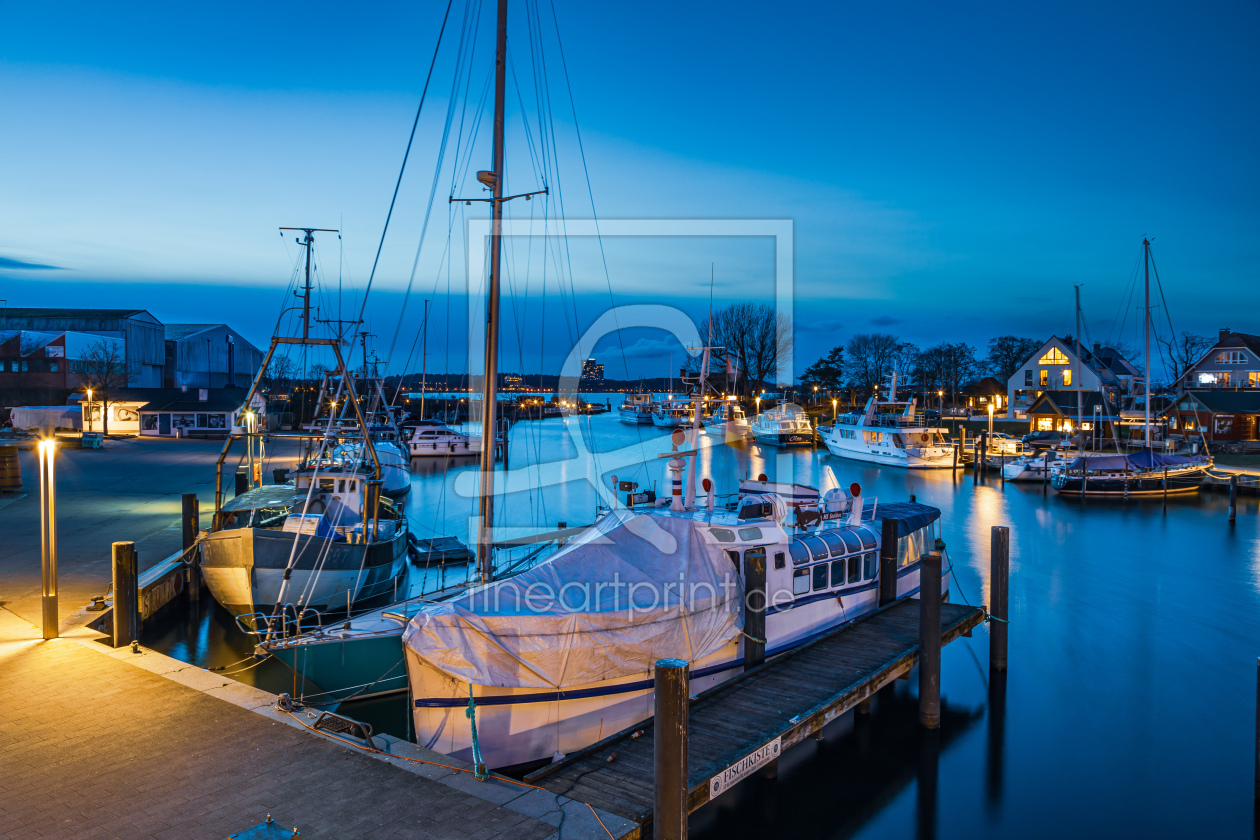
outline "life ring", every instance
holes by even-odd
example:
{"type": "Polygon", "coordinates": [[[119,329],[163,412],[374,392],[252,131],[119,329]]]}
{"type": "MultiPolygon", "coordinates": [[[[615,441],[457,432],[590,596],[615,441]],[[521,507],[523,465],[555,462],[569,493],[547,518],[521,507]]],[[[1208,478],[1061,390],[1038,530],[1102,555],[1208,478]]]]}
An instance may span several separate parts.
{"type": "Polygon", "coordinates": [[[921,433],[921,442],[925,443],[929,442],[931,436],[927,433],[921,433]]]}

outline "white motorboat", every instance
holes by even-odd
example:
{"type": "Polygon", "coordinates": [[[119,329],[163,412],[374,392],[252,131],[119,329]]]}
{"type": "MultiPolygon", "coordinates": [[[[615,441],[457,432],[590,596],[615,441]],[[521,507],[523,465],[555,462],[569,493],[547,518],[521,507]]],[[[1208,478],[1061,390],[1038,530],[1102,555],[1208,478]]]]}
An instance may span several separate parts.
{"type": "Polygon", "coordinates": [[[1062,453],[1049,450],[1042,450],[1038,452],[1028,452],[1008,460],[1001,465],[1002,475],[1006,480],[1021,481],[1047,481],[1055,471],[1063,469],[1070,461],[1064,457],[1062,453]]]}
{"type": "Polygon", "coordinates": [[[647,425],[653,423],[653,399],[651,394],[642,392],[626,394],[622,404],[618,411],[621,422],[633,425],[647,425]]]}
{"type": "Polygon", "coordinates": [[[757,415],[750,425],[750,431],[758,443],[787,447],[813,446],[815,433],[805,411],[799,406],[793,403],[782,403],[757,415]]]}
{"type": "MultiPolygon", "coordinates": [[[[832,455],[853,460],[912,469],[952,467],[954,458],[953,448],[945,439],[946,429],[931,426],[922,413],[916,412],[916,401],[879,400],[877,396],[871,396],[862,412],[840,415],[821,436],[832,455]]],[[[894,373],[892,394],[896,394],[896,377],[894,373]]]]}
{"type": "Polygon", "coordinates": [[[479,455],[482,449],[482,439],[456,430],[444,425],[432,423],[426,423],[413,428],[408,443],[410,457],[427,457],[479,455]]]}
{"type": "Polygon", "coordinates": [[[652,421],[655,426],[665,428],[672,428],[684,425],[689,425],[692,417],[692,410],[689,402],[682,400],[666,400],[655,404],[652,413],[652,421]]]}
{"type": "Polygon", "coordinates": [[[737,402],[723,400],[706,422],[706,425],[710,430],[720,432],[724,441],[728,443],[743,441],[753,437],[751,426],[742,407],[737,402]]]}
{"type": "MultiPolygon", "coordinates": [[[[576,750],[651,717],[653,706],[653,664],[666,656],[690,661],[692,693],[698,693],[742,673],[744,655],[742,562],[753,555],[765,559],[767,572],[767,655],[784,652],[877,609],[881,525],[858,498],[833,490],[841,505],[826,506],[847,519],[795,537],[783,529],[789,506],[777,495],[745,496],[738,511],[614,510],[548,560],[514,578],[487,584],[442,604],[423,605],[409,621],[403,640],[417,744],[463,760],[475,758],[469,709],[476,722],[481,758],[490,768],[520,765],[576,750]]],[[[879,515],[900,520],[898,596],[919,591],[919,558],[925,550],[943,550],[936,508],[909,503],[879,506],[879,515]]],[[[948,591],[948,560],[939,586],[948,591]]]]}

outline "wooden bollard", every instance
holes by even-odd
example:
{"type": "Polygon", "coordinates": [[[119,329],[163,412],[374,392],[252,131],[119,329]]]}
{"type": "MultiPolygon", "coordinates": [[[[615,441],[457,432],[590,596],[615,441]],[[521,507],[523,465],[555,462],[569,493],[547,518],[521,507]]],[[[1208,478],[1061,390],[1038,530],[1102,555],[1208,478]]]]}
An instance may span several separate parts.
{"type": "Polygon", "coordinates": [[[885,517],[882,521],[882,529],[879,559],[879,607],[896,601],[898,579],[897,575],[899,528],[899,520],[885,517]]]}
{"type": "Polygon", "coordinates": [[[990,622],[990,671],[1005,671],[1007,667],[1008,630],[1009,548],[1009,528],[1005,526],[993,526],[991,534],[990,615],[994,618],[990,622]]]}
{"type": "Polygon", "coordinates": [[[197,600],[200,594],[201,582],[199,563],[199,553],[193,549],[197,542],[199,531],[199,502],[196,493],[184,493],[182,497],[182,544],[187,573],[187,587],[188,597],[192,600],[197,600]]]}
{"type": "Polygon", "coordinates": [[[1046,450],[1043,456],[1043,496],[1047,491],[1050,466],[1050,450],[1046,450]]]}
{"type": "Polygon", "coordinates": [[[688,662],[680,659],[657,660],[655,667],[654,766],[654,840],[686,840],[688,809],[688,739],[689,681],[688,662]]]}
{"type": "Polygon", "coordinates": [[[121,541],[112,543],[113,561],[113,646],[117,648],[138,640],[140,625],[138,575],[138,555],[133,541],[121,541]]]}
{"type": "Polygon", "coordinates": [[[1228,518],[1231,523],[1236,520],[1237,500],[1238,474],[1234,473],[1230,475],[1229,486],[1229,505],[1228,518]]]}
{"type": "Polygon", "coordinates": [[[920,585],[919,718],[920,725],[928,729],[937,729],[940,725],[941,645],[941,602],[942,554],[938,551],[924,553],[920,559],[920,585]]]}
{"type": "Polygon", "coordinates": [[[953,456],[952,471],[956,473],[958,467],[960,446],[959,441],[954,441],[953,448],[953,456]]]}
{"type": "Polygon", "coordinates": [[[1260,809],[1260,658],[1257,661],[1257,689],[1256,722],[1255,765],[1255,777],[1254,781],[1256,806],[1260,809]]]}
{"type": "Polygon", "coordinates": [[[765,661],[766,635],[766,581],[767,575],[765,550],[747,550],[744,555],[744,574],[745,582],[744,605],[744,667],[746,671],[761,665],[765,661]]]}

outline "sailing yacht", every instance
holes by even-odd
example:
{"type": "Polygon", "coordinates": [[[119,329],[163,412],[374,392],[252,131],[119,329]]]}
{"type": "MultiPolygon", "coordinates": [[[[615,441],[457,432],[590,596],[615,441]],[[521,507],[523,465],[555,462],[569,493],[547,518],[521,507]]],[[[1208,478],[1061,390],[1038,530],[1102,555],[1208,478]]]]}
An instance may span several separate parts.
{"type": "Polygon", "coordinates": [[[946,429],[930,426],[924,415],[916,411],[915,399],[896,401],[897,376],[894,372],[890,392],[891,400],[881,401],[876,393],[869,398],[862,412],[842,415],[822,433],[822,440],[832,454],[843,458],[911,469],[944,468],[953,466],[953,450],[944,437],[946,429]]]}
{"type": "Polygon", "coordinates": [[[760,443],[786,447],[813,446],[815,433],[804,410],[794,403],[782,403],[757,415],[750,425],[750,433],[760,443]]]}

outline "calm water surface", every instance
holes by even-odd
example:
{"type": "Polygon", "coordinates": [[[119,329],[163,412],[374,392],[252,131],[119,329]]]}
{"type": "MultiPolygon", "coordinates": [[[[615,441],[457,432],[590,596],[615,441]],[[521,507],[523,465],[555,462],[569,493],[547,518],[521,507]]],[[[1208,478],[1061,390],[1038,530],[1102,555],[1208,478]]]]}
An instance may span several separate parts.
{"type": "MultiPolygon", "coordinates": [[[[702,447],[700,475],[714,477],[719,495],[735,493],[737,478],[752,475],[817,484],[820,468],[830,467],[844,487],[855,480],[880,500],[917,499],[942,509],[943,534],[958,577],[952,599],[987,603],[990,528],[1011,527],[1010,667],[1005,686],[988,684],[986,628],[945,648],[943,656],[944,723],[938,736],[918,731],[913,678],[881,693],[869,721],[841,718],[817,741],[808,741],[785,754],[776,772],[748,781],[692,817],[692,837],[713,838],[1180,836],[1246,836],[1251,833],[1256,659],[1260,652],[1260,518],[1255,497],[1242,497],[1237,523],[1227,523],[1225,495],[1204,490],[1198,497],[1160,501],[1068,501],[1035,485],[973,480],[968,472],[874,469],[817,451],[783,452],[753,445],[702,447]]],[[[498,473],[496,518],[501,534],[591,523],[596,513],[596,484],[617,476],[663,492],[668,434],[654,427],[622,425],[615,414],[519,423],[511,433],[509,471],[498,473]]],[[[476,461],[416,460],[407,511],[416,534],[468,538],[476,493],[476,461]]],[[[148,643],[203,666],[225,665],[248,655],[252,644],[207,596],[200,611],[155,629],[148,643]]],[[[383,729],[401,734],[406,725],[404,701],[386,700],[345,707],[383,729]]],[[[292,675],[267,664],[235,676],[273,690],[291,690],[292,675]]],[[[409,589],[432,588],[435,579],[413,571],[409,589]]]]}

